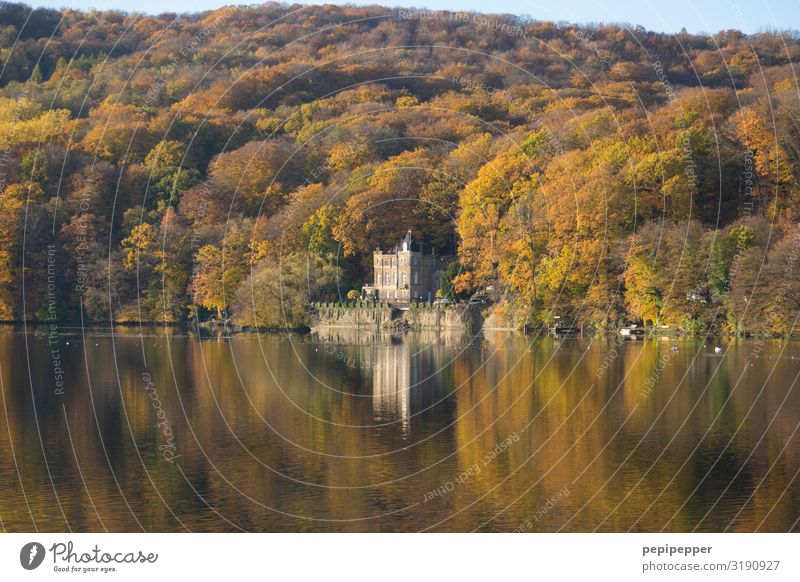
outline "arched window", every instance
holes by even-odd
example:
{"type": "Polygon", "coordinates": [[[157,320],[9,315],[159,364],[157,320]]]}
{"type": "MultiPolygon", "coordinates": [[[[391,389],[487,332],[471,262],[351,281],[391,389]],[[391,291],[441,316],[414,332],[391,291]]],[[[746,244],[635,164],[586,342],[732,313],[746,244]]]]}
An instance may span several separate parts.
{"type": "Polygon", "coordinates": [[[419,272],[415,272],[414,275],[414,284],[418,284],[419,282],[419,272]]]}
{"type": "Polygon", "coordinates": [[[407,284],[407,275],[404,271],[404,273],[402,273],[402,284],[405,285],[407,284]]]}
{"type": "Polygon", "coordinates": [[[380,283],[380,272],[376,272],[375,275],[375,282],[378,286],[380,283]]]}
{"type": "Polygon", "coordinates": [[[391,273],[387,272],[385,274],[385,285],[389,285],[390,283],[390,274],[391,273]]]}

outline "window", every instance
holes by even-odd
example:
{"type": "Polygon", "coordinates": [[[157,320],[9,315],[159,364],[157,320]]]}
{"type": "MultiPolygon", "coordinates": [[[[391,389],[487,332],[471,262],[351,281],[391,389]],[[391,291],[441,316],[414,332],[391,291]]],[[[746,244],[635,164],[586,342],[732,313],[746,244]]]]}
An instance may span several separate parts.
{"type": "Polygon", "coordinates": [[[375,275],[375,281],[376,285],[379,285],[380,283],[381,278],[380,276],[380,272],[376,272],[375,275]]]}
{"type": "Polygon", "coordinates": [[[385,285],[389,285],[390,283],[390,274],[391,273],[387,272],[385,274],[385,285]]]}
{"type": "Polygon", "coordinates": [[[419,284],[419,272],[415,272],[414,275],[414,285],[419,284]]]}
{"type": "Polygon", "coordinates": [[[402,274],[402,284],[405,285],[407,284],[407,275],[404,271],[402,274]]]}

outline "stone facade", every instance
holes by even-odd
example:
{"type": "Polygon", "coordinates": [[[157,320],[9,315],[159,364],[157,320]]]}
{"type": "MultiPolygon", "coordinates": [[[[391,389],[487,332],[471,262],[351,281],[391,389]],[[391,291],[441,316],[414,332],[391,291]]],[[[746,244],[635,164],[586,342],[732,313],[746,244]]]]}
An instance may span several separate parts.
{"type": "Polygon", "coordinates": [[[316,303],[312,304],[314,314],[312,327],[322,326],[326,327],[367,328],[378,328],[391,326],[395,316],[394,310],[387,303],[359,302],[354,304],[316,303]]]}
{"type": "Polygon", "coordinates": [[[442,273],[442,264],[434,254],[426,255],[421,245],[414,242],[410,229],[405,237],[390,251],[384,252],[379,249],[373,253],[373,283],[364,286],[363,292],[367,297],[398,304],[407,304],[413,301],[432,301],[439,286],[439,280],[442,273]]]}
{"type": "Polygon", "coordinates": [[[481,330],[483,323],[482,307],[478,305],[447,306],[413,302],[406,307],[401,306],[393,307],[385,302],[355,301],[343,304],[321,303],[311,304],[314,314],[311,328],[315,330],[337,328],[341,329],[384,330],[392,329],[396,331],[409,329],[420,330],[456,331],[468,333],[476,333],[481,330]]]}

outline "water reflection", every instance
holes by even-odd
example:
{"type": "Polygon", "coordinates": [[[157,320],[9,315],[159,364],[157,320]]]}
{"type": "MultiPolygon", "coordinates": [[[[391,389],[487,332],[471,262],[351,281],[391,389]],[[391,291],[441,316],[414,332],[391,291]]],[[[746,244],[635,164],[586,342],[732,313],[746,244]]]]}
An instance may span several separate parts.
{"type": "Polygon", "coordinates": [[[799,344],[772,342],[754,354],[752,342],[733,343],[721,357],[701,342],[660,340],[618,343],[613,339],[541,339],[493,333],[476,338],[338,330],[307,336],[237,336],[225,342],[153,333],[80,333],[63,338],[65,393],[57,397],[46,337],[29,334],[0,333],[0,375],[3,405],[0,421],[0,520],[6,530],[141,531],[410,531],[424,529],[459,531],[586,531],[797,530],[800,459],[798,444],[800,351],[799,344]],[[172,462],[164,457],[167,425],[178,455],[172,462]]]}
{"type": "Polygon", "coordinates": [[[470,346],[470,338],[459,332],[444,334],[425,332],[410,334],[406,332],[394,333],[359,329],[332,328],[315,330],[313,340],[322,344],[331,364],[342,364],[354,370],[362,371],[361,384],[370,389],[373,415],[371,425],[376,426],[392,426],[405,438],[411,436],[412,417],[424,414],[429,407],[440,403],[443,396],[442,374],[446,372],[451,360],[470,346]]]}
{"type": "MultiPolygon", "coordinates": [[[[410,347],[406,342],[393,345],[377,346],[373,349],[372,362],[373,373],[372,378],[372,402],[375,422],[396,421],[400,424],[403,436],[408,436],[411,412],[410,401],[410,394],[412,386],[416,386],[419,380],[418,374],[412,381],[412,368],[410,347]]],[[[420,366],[414,366],[413,370],[418,371],[420,366]]]]}

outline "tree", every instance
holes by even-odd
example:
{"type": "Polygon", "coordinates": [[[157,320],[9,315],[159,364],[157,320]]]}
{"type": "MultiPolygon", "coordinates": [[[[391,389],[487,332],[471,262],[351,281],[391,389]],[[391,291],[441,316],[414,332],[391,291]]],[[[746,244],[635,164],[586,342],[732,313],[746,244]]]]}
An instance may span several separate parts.
{"type": "Polygon", "coordinates": [[[640,235],[634,235],[628,254],[627,264],[623,276],[625,287],[625,303],[628,310],[632,315],[646,324],[658,324],[662,305],[662,297],[663,293],[655,264],[654,248],[640,235]]]}
{"type": "Polygon", "coordinates": [[[349,257],[370,252],[377,247],[390,245],[400,239],[409,228],[418,232],[433,232],[436,227],[421,211],[419,196],[428,177],[432,160],[428,152],[419,149],[394,156],[376,168],[365,181],[366,188],[352,195],[347,201],[333,230],[336,240],[341,243],[345,256],[349,257]]]}
{"type": "Polygon", "coordinates": [[[454,283],[455,279],[462,273],[463,268],[458,261],[450,261],[440,277],[439,284],[441,293],[440,296],[451,301],[456,301],[465,298],[466,294],[457,292],[454,283]]]}
{"type": "Polygon", "coordinates": [[[150,206],[164,205],[177,206],[181,193],[195,185],[200,181],[200,173],[191,166],[192,162],[184,158],[185,147],[183,143],[175,140],[162,140],[146,156],[144,163],[150,174],[150,187],[149,192],[150,206]]]}
{"type": "Polygon", "coordinates": [[[238,149],[221,154],[209,165],[210,174],[217,186],[235,194],[242,199],[246,213],[251,216],[262,214],[270,215],[283,203],[287,186],[298,184],[300,180],[297,172],[298,164],[297,158],[292,158],[292,151],[282,143],[269,141],[251,142],[238,149]]]}
{"type": "Polygon", "coordinates": [[[21,212],[24,206],[27,188],[22,185],[12,184],[5,188],[0,197],[0,320],[5,321],[15,320],[17,303],[15,296],[17,288],[17,267],[19,263],[19,238],[21,231],[21,212]]]}
{"type": "Polygon", "coordinates": [[[315,300],[320,294],[334,286],[339,276],[338,269],[320,257],[309,253],[297,253],[282,257],[266,259],[254,266],[252,273],[242,282],[237,291],[233,306],[233,320],[239,325],[272,328],[295,328],[310,324],[309,302],[315,300]]]}
{"type": "Polygon", "coordinates": [[[38,84],[43,82],[43,76],[39,64],[37,63],[34,68],[32,72],[29,80],[34,83],[38,84]]]}
{"type": "Polygon", "coordinates": [[[460,291],[467,291],[496,280],[501,249],[497,242],[501,232],[501,223],[507,211],[518,196],[529,191],[532,186],[528,181],[530,167],[524,154],[512,149],[500,154],[480,169],[476,178],[465,187],[460,196],[461,212],[458,221],[458,233],[461,239],[459,254],[461,263],[467,268],[456,281],[456,288],[460,291]]]}

